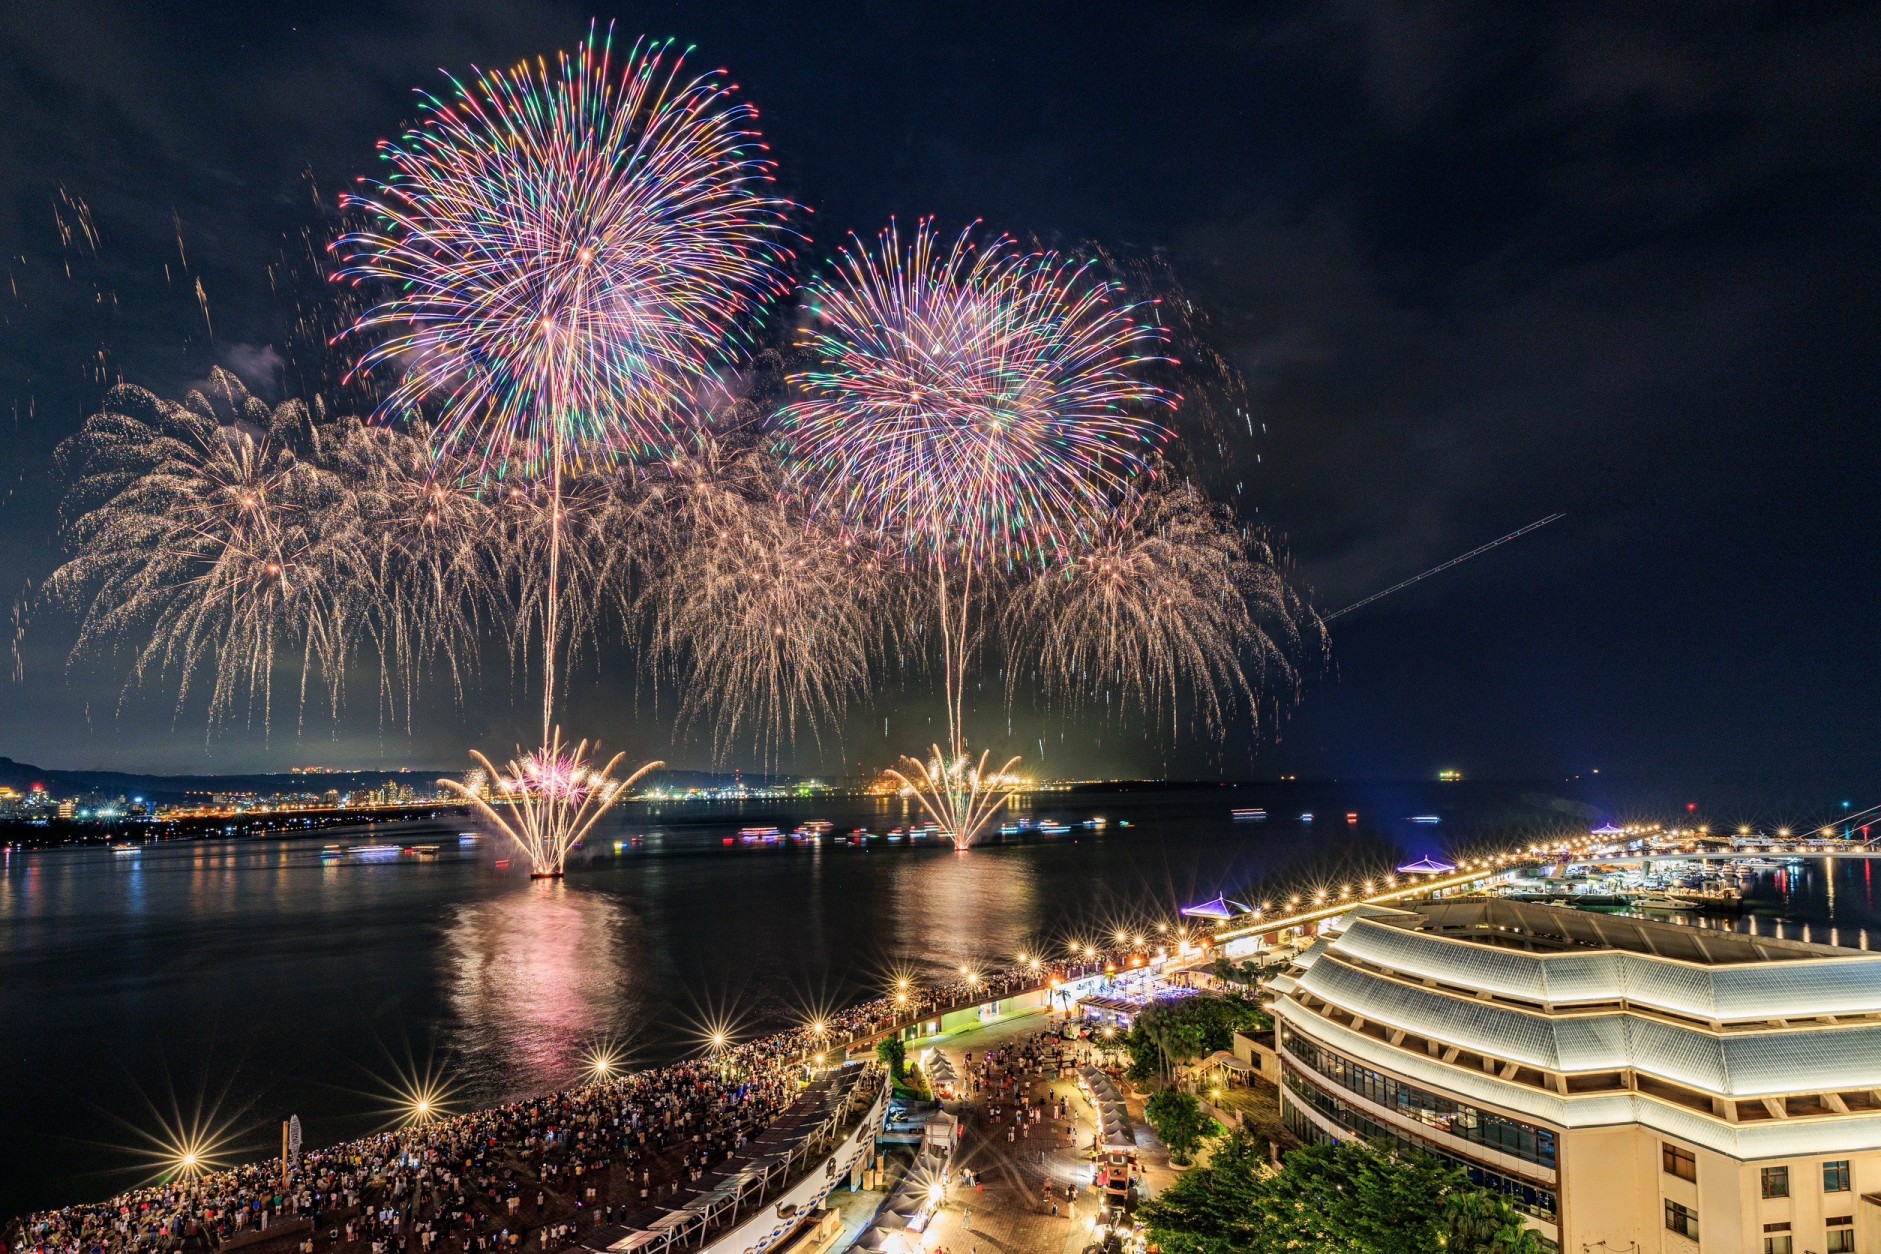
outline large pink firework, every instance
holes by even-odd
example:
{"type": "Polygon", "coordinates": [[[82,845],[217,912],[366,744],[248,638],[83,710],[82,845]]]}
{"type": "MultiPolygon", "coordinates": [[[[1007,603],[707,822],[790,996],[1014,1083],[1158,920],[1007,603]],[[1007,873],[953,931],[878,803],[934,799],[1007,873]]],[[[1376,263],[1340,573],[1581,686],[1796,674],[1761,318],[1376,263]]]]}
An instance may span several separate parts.
{"type": "Polygon", "coordinates": [[[947,247],[924,220],[906,244],[892,225],[871,250],[857,240],[809,290],[810,318],[802,341],[817,365],[790,378],[798,398],[780,414],[780,428],[823,499],[851,524],[886,534],[942,561],[1029,563],[1045,560],[1094,533],[1132,477],[1148,469],[1165,433],[1156,418],[1178,399],[1144,379],[1141,367],[1163,351],[1161,331],[1086,266],[1052,252],[1025,253],[1003,235],[981,246],[970,228],[947,247]]]}
{"type": "Polygon", "coordinates": [[[392,293],[352,329],[375,337],[359,364],[392,377],[382,412],[395,417],[430,406],[440,440],[481,457],[486,474],[544,476],[567,458],[587,461],[664,448],[692,398],[754,309],[784,290],[788,203],[771,194],[773,168],[754,125],[756,114],[720,69],[691,77],[671,42],[637,43],[621,62],[613,59],[611,28],[570,55],[479,74],[446,99],[423,96],[421,120],[399,140],[380,145],[392,172],[346,202],[369,212],[374,224],[337,242],[344,280],[388,284],[392,293]]]}
{"type": "Polygon", "coordinates": [[[481,476],[542,482],[548,540],[542,597],[545,744],[553,725],[560,612],[564,475],[581,467],[665,450],[749,314],[784,288],[786,202],[771,195],[772,165],[754,128],[755,113],[720,71],[689,77],[671,43],[637,43],[618,68],[607,37],[593,31],[576,54],[479,75],[447,101],[426,97],[421,122],[383,150],[393,173],[347,204],[368,210],[375,225],[337,241],[344,277],[393,289],[353,330],[377,335],[360,368],[384,367],[394,380],[381,410],[393,418],[429,409],[438,443],[481,476]]]}
{"type": "Polygon", "coordinates": [[[816,502],[850,526],[902,546],[930,574],[946,700],[947,744],[933,746],[930,760],[903,759],[902,779],[960,848],[967,847],[1010,795],[1011,767],[990,774],[967,754],[964,724],[968,669],[981,635],[979,608],[989,581],[1040,568],[1096,537],[1135,478],[1150,471],[1166,431],[1156,419],[1179,399],[1148,381],[1142,368],[1162,353],[1161,331],[1086,266],[1051,252],[1025,253],[1004,236],[979,246],[970,228],[945,248],[927,220],[906,245],[892,225],[871,250],[857,241],[809,291],[810,317],[801,342],[815,364],[789,378],[797,397],[779,416],[780,431],[816,502]]]}

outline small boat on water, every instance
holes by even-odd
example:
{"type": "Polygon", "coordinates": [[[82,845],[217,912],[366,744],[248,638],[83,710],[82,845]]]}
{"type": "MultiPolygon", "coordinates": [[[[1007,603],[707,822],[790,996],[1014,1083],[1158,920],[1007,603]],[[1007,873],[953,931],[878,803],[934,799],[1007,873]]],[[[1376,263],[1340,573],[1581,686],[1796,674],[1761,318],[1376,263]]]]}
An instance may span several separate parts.
{"type": "Polygon", "coordinates": [[[1681,897],[1659,890],[1654,890],[1629,895],[1629,904],[1636,909],[1652,912],[1692,912],[1698,909],[1697,903],[1687,898],[1681,897]]]}
{"type": "Polygon", "coordinates": [[[111,847],[115,856],[132,856],[139,852],[139,846],[130,844],[118,844],[111,847]]]}
{"type": "Polygon", "coordinates": [[[1426,825],[1435,825],[1441,822],[1440,816],[1432,815],[1415,815],[1409,817],[1409,821],[1415,824],[1426,825]]]}
{"type": "Polygon", "coordinates": [[[1238,821],[1261,821],[1267,819],[1267,813],[1264,808],[1250,807],[1248,808],[1236,808],[1231,810],[1231,817],[1238,821]]]}
{"type": "Polygon", "coordinates": [[[432,844],[430,845],[419,845],[407,847],[403,851],[405,855],[425,859],[433,859],[439,856],[440,846],[432,844]]]}
{"type": "Polygon", "coordinates": [[[775,842],[781,839],[781,832],[776,826],[754,826],[741,829],[739,835],[741,841],[745,843],[764,843],[775,842]]]}
{"type": "Polygon", "coordinates": [[[1000,835],[1015,835],[1019,833],[1023,830],[1023,825],[1019,823],[1008,823],[1000,826],[998,830],[1000,835]]]}
{"type": "Polygon", "coordinates": [[[1300,816],[1300,822],[1311,824],[1314,820],[1314,816],[1312,812],[1303,812],[1300,816]]]}

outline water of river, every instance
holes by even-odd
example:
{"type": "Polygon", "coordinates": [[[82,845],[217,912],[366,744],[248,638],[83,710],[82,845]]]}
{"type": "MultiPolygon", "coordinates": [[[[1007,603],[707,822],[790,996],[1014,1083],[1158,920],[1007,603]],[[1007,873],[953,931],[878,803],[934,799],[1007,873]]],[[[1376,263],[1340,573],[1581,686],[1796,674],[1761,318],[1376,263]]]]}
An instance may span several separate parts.
{"type": "MultiPolygon", "coordinates": [[[[1225,891],[1260,894],[1303,882],[1361,878],[1403,856],[1585,828],[1585,816],[1525,803],[1461,806],[1457,794],[1297,788],[1076,793],[1039,798],[1030,814],[1073,824],[1069,834],[986,845],[960,856],[942,844],[753,847],[725,842],[744,826],[820,819],[882,831],[906,819],[898,802],[843,801],[630,807],[597,836],[564,882],[532,882],[491,838],[459,845],[458,828],[414,825],[311,837],[151,845],[128,857],[99,847],[10,854],[0,874],[0,1215],[116,1192],[150,1174],[152,1138],[193,1123],[227,1130],[231,1157],[265,1157],[287,1112],[301,1115],[309,1144],[332,1143],[394,1122],[399,1076],[440,1076],[462,1106],[553,1088],[577,1076],[599,1041],[654,1063],[697,1049],[712,1024],[750,1035],[879,992],[895,971],[931,976],[1174,916],[1175,908],[1225,891]],[[322,860],[323,844],[440,844],[437,857],[322,860]],[[1272,812],[1266,823],[1232,822],[1229,808],[1255,804],[1272,812]],[[1101,831],[1075,825],[1102,814],[1101,831]],[[1428,811],[1442,824],[1410,823],[1428,811]]],[[[1853,930],[1881,923],[1866,863],[1760,884],[1767,933],[1776,912],[1853,930]]]]}

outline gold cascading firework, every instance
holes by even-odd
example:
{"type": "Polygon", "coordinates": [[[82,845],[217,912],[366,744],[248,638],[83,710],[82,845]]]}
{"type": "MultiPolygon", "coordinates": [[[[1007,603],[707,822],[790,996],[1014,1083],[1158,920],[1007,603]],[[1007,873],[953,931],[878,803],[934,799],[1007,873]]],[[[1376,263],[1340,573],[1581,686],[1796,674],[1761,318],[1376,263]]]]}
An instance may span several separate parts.
{"type": "Polygon", "coordinates": [[[997,773],[986,771],[991,752],[983,752],[976,764],[959,750],[950,755],[935,744],[927,761],[904,756],[900,768],[891,768],[887,773],[908,788],[930,817],[959,850],[965,850],[1018,790],[1010,774],[1021,759],[1012,756],[997,773]]]}
{"type": "Polygon", "coordinates": [[[465,799],[530,858],[533,878],[560,878],[564,873],[567,855],[620,798],[645,774],[664,765],[661,761],[648,762],[622,780],[612,777],[625,755],[619,752],[599,769],[590,765],[587,740],[567,749],[557,728],[552,731],[543,749],[518,756],[501,772],[479,751],[471,754],[482,766],[490,783],[490,797],[456,780],[442,779],[437,782],[465,799]]]}

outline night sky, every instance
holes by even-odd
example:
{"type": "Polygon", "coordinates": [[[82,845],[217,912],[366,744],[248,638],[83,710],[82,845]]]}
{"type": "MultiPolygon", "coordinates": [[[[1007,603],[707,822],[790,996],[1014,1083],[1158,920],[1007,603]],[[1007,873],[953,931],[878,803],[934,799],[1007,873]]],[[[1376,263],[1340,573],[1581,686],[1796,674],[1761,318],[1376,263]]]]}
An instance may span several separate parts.
{"type": "MultiPolygon", "coordinates": [[[[1329,659],[1308,669],[1298,705],[1276,725],[1179,740],[1017,709],[1009,743],[1052,774],[1424,776],[1452,766],[1474,776],[1561,777],[1592,769],[1670,782],[1726,775],[1872,777],[1881,676],[1871,646],[1881,608],[1871,484],[1877,459],[1877,142],[1881,103],[1881,13],[1872,6],[1758,5],[643,4],[596,10],[534,0],[114,4],[43,0],[0,7],[0,589],[28,593],[59,561],[51,451],[121,378],[173,397],[222,364],[277,400],[327,368],[295,344],[294,253],[336,188],[375,165],[373,145],[410,119],[413,87],[574,46],[592,18],[697,45],[700,64],[725,64],[758,107],[788,196],[809,206],[817,256],[848,233],[933,213],[950,229],[974,218],[1030,239],[1164,254],[1249,382],[1257,428],[1214,477],[1244,513],[1282,536],[1315,603],[1328,612],[1555,510],[1567,519],[1333,624],[1329,659]],[[100,244],[60,239],[83,201],[100,244]]],[[[121,699],[120,671],[65,665],[74,624],[38,607],[0,684],[0,753],[48,766],[212,770],[299,764],[444,766],[532,735],[533,697],[495,674],[465,709],[438,700],[412,731],[379,725],[368,695],[336,727],[320,710],[206,738],[200,710],[177,712],[165,688],[121,699]]],[[[671,741],[669,703],[635,695],[625,652],[580,678],[564,722],[621,748],[706,767],[709,744],[671,741]]],[[[920,688],[885,692],[822,757],[808,748],[785,766],[881,765],[934,734],[920,688]]],[[[988,678],[975,739],[1007,744],[998,681],[988,678]]]]}

